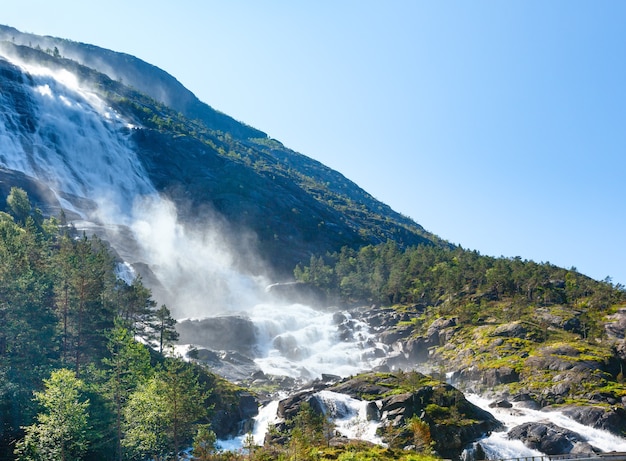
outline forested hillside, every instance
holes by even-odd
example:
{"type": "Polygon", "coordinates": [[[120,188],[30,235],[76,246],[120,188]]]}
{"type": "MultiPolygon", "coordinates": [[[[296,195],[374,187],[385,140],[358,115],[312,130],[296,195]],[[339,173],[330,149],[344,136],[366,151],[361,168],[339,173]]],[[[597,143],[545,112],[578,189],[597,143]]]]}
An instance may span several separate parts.
{"type": "Polygon", "coordinates": [[[620,404],[626,397],[626,387],[623,371],[626,360],[625,320],[626,310],[626,290],[608,280],[596,281],[571,269],[515,258],[493,258],[460,248],[446,249],[423,245],[403,250],[392,242],[375,246],[366,246],[357,251],[345,248],[340,252],[312,258],[307,266],[297,266],[295,274],[298,279],[318,286],[332,299],[344,304],[372,306],[363,313],[372,326],[381,330],[383,338],[404,352],[387,362],[399,366],[425,366],[435,372],[454,370],[453,382],[473,390],[498,396],[507,395],[528,400],[541,407],[552,405],[571,405],[581,421],[622,434],[626,431],[626,413],[620,404]]]}
{"type": "MultiPolygon", "coordinates": [[[[46,67],[52,72],[70,72],[82,87],[92,92],[135,128],[130,133],[133,147],[151,182],[159,193],[175,202],[182,222],[197,225],[218,218],[227,223],[232,234],[253,231],[256,241],[253,249],[281,274],[289,273],[297,262],[304,262],[313,254],[336,250],[345,245],[355,248],[392,239],[404,245],[427,243],[449,245],[409,218],[398,213],[379,201],[341,174],[310,158],[292,150],[261,132],[236,121],[202,103],[171,76],[137,58],[88,45],[50,37],[37,37],[0,26],[0,51],[27,64],[46,67]],[[180,103],[168,106],[171,100],[180,103]]],[[[12,95],[16,107],[7,110],[19,113],[17,131],[24,131],[26,139],[33,135],[29,125],[38,123],[36,113],[21,114],[31,110],[28,91],[20,87],[34,85],[19,70],[0,59],[0,77],[12,95]]],[[[45,141],[53,145],[58,141],[58,137],[45,141]]],[[[57,154],[68,155],[61,148],[57,154]]]]}
{"type": "Polygon", "coordinates": [[[240,390],[202,369],[162,354],[177,338],[167,306],[157,306],[139,278],[128,284],[117,276],[116,264],[106,245],[97,238],[78,234],[71,227],[53,218],[44,219],[39,209],[33,209],[24,190],[13,188],[7,199],[9,213],[0,212],[0,420],[0,458],[11,459],[14,451],[21,460],[133,459],[175,451],[190,444],[199,424],[209,424],[216,413],[233,405],[240,390]]]}

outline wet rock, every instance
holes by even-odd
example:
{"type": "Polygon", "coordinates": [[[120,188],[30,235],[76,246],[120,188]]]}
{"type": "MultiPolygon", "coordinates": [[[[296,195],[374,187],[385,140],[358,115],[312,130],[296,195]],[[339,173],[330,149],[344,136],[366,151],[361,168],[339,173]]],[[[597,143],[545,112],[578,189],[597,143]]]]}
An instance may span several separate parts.
{"type": "Polygon", "coordinates": [[[380,418],[380,408],[378,403],[376,402],[369,402],[366,408],[366,419],[369,421],[378,421],[380,418]]]}
{"type": "Polygon", "coordinates": [[[491,408],[512,408],[513,406],[508,400],[504,399],[499,399],[495,401],[490,403],[489,406],[491,408]]]}
{"type": "MultiPolygon", "coordinates": [[[[538,450],[548,455],[558,455],[571,453],[579,443],[586,443],[583,437],[579,434],[573,431],[558,426],[552,423],[534,422],[531,422],[522,424],[511,429],[508,434],[508,438],[521,440],[527,447],[538,450]]],[[[584,448],[581,444],[576,450],[581,450],[584,448]]]]}
{"type": "Polygon", "coordinates": [[[337,382],[341,380],[341,377],[337,375],[322,373],[321,377],[321,381],[324,383],[333,383],[337,382]]]}
{"type": "Polygon", "coordinates": [[[560,409],[563,413],[580,423],[591,427],[608,431],[616,435],[622,436],[626,431],[626,411],[623,405],[615,405],[611,407],[601,406],[572,406],[560,409]]]}
{"type": "Polygon", "coordinates": [[[262,371],[254,361],[246,356],[236,351],[213,351],[202,347],[197,349],[193,349],[187,353],[187,357],[191,359],[207,366],[212,372],[221,376],[231,381],[238,382],[258,380],[263,379],[265,376],[262,371]]]}
{"type": "Polygon", "coordinates": [[[177,323],[176,329],[180,336],[178,341],[182,344],[193,344],[214,350],[233,350],[248,356],[252,356],[256,344],[257,332],[255,327],[249,318],[242,316],[232,315],[199,319],[183,320],[177,323]]]}
{"type": "Polygon", "coordinates": [[[431,344],[423,338],[411,338],[405,342],[404,346],[404,350],[406,355],[406,359],[410,362],[417,363],[421,363],[427,361],[429,357],[429,348],[431,344]]]}
{"type": "Polygon", "coordinates": [[[286,282],[284,283],[277,283],[270,285],[266,288],[266,291],[276,297],[288,303],[299,303],[319,307],[326,305],[326,297],[323,291],[317,287],[311,284],[302,282],[286,282]]]}
{"type": "Polygon", "coordinates": [[[215,408],[212,414],[211,420],[212,426],[218,438],[223,439],[236,436],[251,430],[253,425],[253,418],[258,415],[258,401],[254,396],[246,392],[241,392],[236,400],[230,403],[226,404],[222,402],[221,406],[215,408]]]}

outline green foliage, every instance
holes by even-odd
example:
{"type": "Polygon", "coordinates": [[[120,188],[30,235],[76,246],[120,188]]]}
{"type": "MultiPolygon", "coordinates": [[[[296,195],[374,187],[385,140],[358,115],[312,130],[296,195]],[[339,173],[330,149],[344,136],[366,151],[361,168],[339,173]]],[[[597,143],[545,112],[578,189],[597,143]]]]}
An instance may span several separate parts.
{"type": "Polygon", "coordinates": [[[80,460],[86,451],[88,443],[87,432],[89,428],[88,419],[89,401],[81,398],[81,393],[84,389],[84,383],[75,377],[74,373],[66,369],[60,369],[52,373],[49,379],[44,381],[46,391],[35,393],[35,398],[42,408],[35,423],[25,428],[25,437],[16,445],[17,460],[42,461],[53,461],[80,460]]]}
{"type": "Polygon", "coordinates": [[[434,443],[431,436],[430,426],[426,422],[421,420],[416,414],[407,421],[406,425],[412,436],[412,441],[416,451],[419,452],[429,452],[432,450],[434,443]]]}
{"type": "Polygon", "coordinates": [[[59,317],[59,327],[62,341],[61,358],[64,364],[74,367],[78,375],[81,371],[82,365],[87,362],[101,359],[107,341],[105,331],[113,326],[114,308],[113,304],[115,279],[113,260],[104,243],[95,237],[90,239],[84,235],[78,239],[65,235],[60,238],[59,250],[53,262],[57,266],[55,285],[57,310],[59,317]]]}
{"type": "Polygon", "coordinates": [[[142,457],[151,456],[162,457],[171,452],[177,453],[183,442],[190,442],[194,434],[195,425],[207,416],[208,408],[206,402],[207,396],[198,383],[198,378],[193,369],[180,360],[173,359],[165,361],[165,368],[137,388],[130,396],[124,410],[124,428],[125,436],[121,443],[135,456],[142,457]]]}
{"type": "Polygon", "coordinates": [[[161,354],[165,346],[170,346],[174,342],[178,340],[179,335],[177,331],[175,330],[176,320],[172,317],[170,312],[166,305],[162,305],[161,308],[156,311],[154,315],[154,321],[152,326],[159,345],[158,349],[161,354]]]}
{"type": "Polygon", "coordinates": [[[6,201],[11,214],[16,220],[22,224],[26,222],[27,217],[30,216],[31,210],[32,208],[26,192],[20,188],[12,187],[6,201]]]}
{"type": "Polygon", "coordinates": [[[129,330],[121,326],[122,321],[118,321],[115,327],[107,334],[108,340],[107,347],[109,354],[102,361],[104,368],[103,390],[110,403],[114,416],[113,431],[116,445],[117,459],[122,459],[122,433],[123,411],[131,393],[137,388],[139,384],[145,382],[152,374],[149,351],[144,345],[134,340],[129,330]]]}
{"type": "Polygon", "coordinates": [[[586,335],[601,335],[601,319],[612,305],[626,301],[626,293],[620,285],[614,286],[608,281],[598,282],[572,270],[561,269],[548,263],[540,264],[515,258],[493,258],[460,248],[447,248],[430,245],[421,245],[403,250],[390,241],[383,244],[366,246],[356,250],[345,247],[339,252],[322,256],[312,256],[308,266],[298,265],[294,272],[296,279],[317,285],[325,291],[338,297],[345,303],[414,304],[421,306],[438,306],[441,314],[458,316],[464,323],[478,324],[485,320],[485,307],[491,302],[507,301],[511,307],[506,314],[506,321],[521,319],[531,306],[538,307],[565,305],[581,310],[580,319],[584,324],[586,335]]]}
{"type": "Polygon", "coordinates": [[[329,428],[332,424],[321,414],[317,412],[306,402],[302,403],[298,412],[292,422],[292,426],[290,442],[290,448],[293,452],[296,459],[309,459],[314,456],[314,452],[311,451],[311,447],[322,445],[328,440],[328,435],[333,433],[329,428]]]}
{"type": "Polygon", "coordinates": [[[208,425],[203,424],[198,426],[197,431],[193,441],[193,456],[200,461],[209,461],[213,459],[213,457],[217,451],[216,444],[217,440],[215,434],[208,425]]]}
{"type": "Polygon", "coordinates": [[[239,389],[205,371],[176,359],[163,359],[158,350],[176,340],[174,322],[166,306],[157,309],[150,292],[138,278],[130,286],[115,278],[113,259],[104,243],[97,238],[74,234],[71,228],[59,227],[54,218],[39,224],[23,190],[14,189],[10,200],[15,217],[0,212],[0,382],[0,459],[13,459],[15,446],[20,459],[130,459],[139,454],[168,453],[192,441],[195,423],[207,423],[208,397],[212,388],[216,389],[211,402],[224,406],[223,401],[233,402],[239,389]],[[157,350],[152,351],[136,340],[137,335],[150,340],[157,350]]]}

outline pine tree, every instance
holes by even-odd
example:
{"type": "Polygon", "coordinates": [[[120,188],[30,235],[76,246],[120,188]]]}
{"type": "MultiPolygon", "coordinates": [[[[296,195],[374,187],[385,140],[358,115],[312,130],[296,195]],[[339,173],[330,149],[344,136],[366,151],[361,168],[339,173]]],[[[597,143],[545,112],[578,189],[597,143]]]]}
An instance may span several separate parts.
{"type": "Polygon", "coordinates": [[[96,236],[89,239],[84,235],[79,239],[73,239],[67,236],[62,239],[57,263],[59,268],[56,293],[59,321],[62,333],[62,347],[63,359],[67,366],[71,364],[79,376],[84,362],[98,360],[102,357],[106,342],[105,331],[113,326],[112,302],[114,282],[113,260],[104,244],[96,236]]]}
{"type": "Polygon", "coordinates": [[[106,379],[105,386],[105,393],[111,402],[115,416],[115,432],[117,460],[122,460],[122,431],[123,409],[131,393],[137,388],[140,383],[145,381],[151,373],[150,358],[149,352],[145,346],[137,342],[131,335],[129,331],[118,323],[114,329],[108,334],[109,341],[107,345],[109,356],[103,359],[106,379]]]}
{"type": "Polygon", "coordinates": [[[166,305],[162,305],[160,309],[155,312],[154,329],[159,345],[159,353],[163,353],[164,346],[171,345],[171,343],[178,340],[179,335],[175,328],[177,322],[171,315],[169,310],[166,305]]]}

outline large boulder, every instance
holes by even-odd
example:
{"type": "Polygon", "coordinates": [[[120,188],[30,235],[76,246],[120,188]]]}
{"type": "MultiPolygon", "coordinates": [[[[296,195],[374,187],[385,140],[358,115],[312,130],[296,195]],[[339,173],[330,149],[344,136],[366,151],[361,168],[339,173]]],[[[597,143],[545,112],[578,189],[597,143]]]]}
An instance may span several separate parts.
{"type": "Polygon", "coordinates": [[[411,445],[410,435],[402,429],[409,419],[416,416],[429,425],[436,451],[445,458],[458,458],[464,447],[481,438],[484,434],[502,428],[501,423],[490,413],[474,405],[465,399],[462,393],[452,386],[416,372],[394,374],[388,373],[368,373],[347,379],[331,388],[331,390],[348,394],[355,398],[365,399],[376,402],[376,409],[372,408],[372,415],[379,415],[381,427],[389,427],[398,429],[401,435],[397,439],[407,447],[411,445]]]}
{"type": "Polygon", "coordinates": [[[193,360],[206,366],[213,372],[225,378],[230,381],[239,383],[249,381],[263,374],[259,366],[250,358],[236,351],[215,351],[203,348],[193,348],[185,354],[186,358],[193,360]]]}
{"type": "Polygon", "coordinates": [[[228,403],[224,402],[212,412],[211,425],[219,439],[226,439],[241,435],[251,431],[253,428],[254,422],[253,418],[258,415],[258,401],[254,396],[246,392],[240,392],[237,397],[228,403]]]}
{"type": "Polygon", "coordinates": [[[254,351],[257,341],[257,332],[256,328],[250,319],[246,317],[238,315],[226,315],[201,319],[191,319],[183,320],[177,323],[176,329],[180,336],[178,341],[182,344],[192,344],[214,350],[232,350],[248,356],[254,356],[254,351]]]}
{"type": "Polygon", "coordinates": [[[592,454],[597,451],[590,445],[585,440],[581,435],[573,431],[558,426],[552,423],[534,422],[529,422],[517,426],[511,429],[508,433],[508,438],[521,440],[528,447],[542,452],[548,455],[559,455],[573,453],[585,453],[592,454]]]}
{"type": "Polygon", "coordinates": [[[571,406],[564,408],[559,408],[563,413],[580,423],[598,429],[605,430],[617,435],[622,436],[626,431],[626,410],[623,404],[609,407],[605,406],[571,406]]]}

